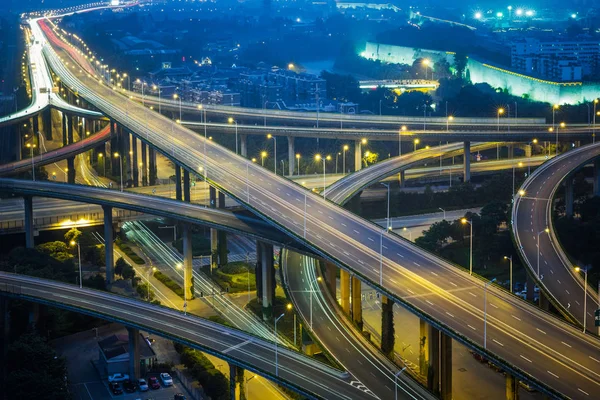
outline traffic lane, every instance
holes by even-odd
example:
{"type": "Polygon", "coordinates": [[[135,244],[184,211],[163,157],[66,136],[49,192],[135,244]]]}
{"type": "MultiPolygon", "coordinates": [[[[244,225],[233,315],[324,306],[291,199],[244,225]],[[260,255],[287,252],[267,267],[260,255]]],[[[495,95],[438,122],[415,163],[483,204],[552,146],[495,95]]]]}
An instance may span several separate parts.
{"type": "MultiPolygon", "coordinates": [[[[295,253],[286,252],[286,270],[291,296],[303,318],[309,325],[310,317],[310,292],[313,296],[312,305],[313,331],[319,339],[322,344],[353,376],[352,380],[366,386],[373,394],[382,399],[387,398],[394,395],[394,373],[372,354],[373,350],[365,347],[338,317],[332,307],[336,307],[325,298],[320,286],[316,284],[317,278],[315,271],[315,260],[295,253]]],[[[418,398],[428,398],[417,392],[405,383],[406,378],[398,380],[398,392],[401,398],[413,399],[418,398]]]]}
{"type": "MultiPolygon", "coordinates": [[[[171,335],[185,338],[214,351],[231,356],[237,355],[239,360],[246,360],[247,366],[254,366],[274,375],[274,345],[259,338],[239,332],[190,316],[185,316],[175,311],[106,293],[97,293],[84,289],[72,288],[67,285],[45,280],[34,280],[2,273],[0,279],[6,283],[19,285],[20,294],[46,299],[50,301],[70,304],[80,308],[89,309],[147,327],[153,332],[165,332],[171,335]]],[[[306,356],[279,347],[279,376],[292,382],[302,382],[300,386],[311,390],[315,390],[326,398],[358,398],[356,389],[347,382],[329,375],[328,382],[333,388],[316,382],[324,376],[324,369],[311,367],[298,360],[306,356]]]]}

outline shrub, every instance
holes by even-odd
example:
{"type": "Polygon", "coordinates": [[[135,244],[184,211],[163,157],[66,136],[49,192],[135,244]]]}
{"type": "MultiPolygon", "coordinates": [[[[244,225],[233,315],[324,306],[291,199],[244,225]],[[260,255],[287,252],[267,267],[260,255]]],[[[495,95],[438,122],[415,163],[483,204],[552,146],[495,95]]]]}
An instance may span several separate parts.
{"type": "Polygon", "coordinates": [[[184,292],[181,286],[171,279],[171,278],[159,271],[155,271],[153,276],[175,293],[182,298],[184,298],[184,292]]]}

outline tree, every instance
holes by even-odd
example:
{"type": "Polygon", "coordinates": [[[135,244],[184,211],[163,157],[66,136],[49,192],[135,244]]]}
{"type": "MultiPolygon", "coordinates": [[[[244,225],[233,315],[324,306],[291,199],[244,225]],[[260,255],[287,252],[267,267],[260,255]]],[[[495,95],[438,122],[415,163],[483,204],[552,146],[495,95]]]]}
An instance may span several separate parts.
{"type": "Polygon", "coordinates": [[[365,152],[365,154],[363,158],[363,161],[366,168],[369,164],[373,164],[377,162],[378,158],[378,154],[373,152],[365,152]]]}
{"type": "Polygon", "coordinates": [[[123,276],[123,273],[128,264],[123,258],[124,257],[119,257],[115,263],[115,267],[114,272],[116,275],[123,276]]]}
{"type": "Polygon", "coordinates": [[[456,70],[459,78],[463,78],[466,68],[468,60],[466,54],[462,53],[456,53],[454,59],[454,67],[456,70]]]}
{"type": "Polygon", "coordinates": [[[123,267],[120,275],[125,279],[133,279],[135,276],[135,271],[131,265],[127,263],[125,263],[125,264],[123,267]]]}
{"type": "Polygon", "coordinates": [[[66,242],[69,243],[74,242],[78,242],[80,237],[83,233],[76,228],[72,228],[67,232],[65,233],[64,237],[66,242]]]}
{"type": "Polygon", "coordinates": [[[36,333],[29,333],[21,336],[7,348],[7,375],[5,393],[9,393],[12,399],[28,399],[32,398],[53,400],[70,399],[67,387],[66,380],[67,372],[65,359],[57,356],[53,349],[36,333]]]}
{"type": "Polygon", "coordinates": [[[60,241],[54,241],[41,244],[36,246],[36,250],[42,253],[50,256],[58,261],[63,262],[74,258],[68,246],[64,242],[60,241]]]}

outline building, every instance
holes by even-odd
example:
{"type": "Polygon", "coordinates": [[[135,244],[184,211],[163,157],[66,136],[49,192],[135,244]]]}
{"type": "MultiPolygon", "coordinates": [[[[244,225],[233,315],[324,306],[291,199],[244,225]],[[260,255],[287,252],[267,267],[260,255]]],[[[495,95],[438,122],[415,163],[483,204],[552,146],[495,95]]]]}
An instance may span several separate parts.
{"type": "MultiPolygon", "coordinates": [[[[99,366],[108,376],[116,373],[128,373],[129,369],[129,338],[127,334],[114,334],[98,342],[99,350],[99,366]]],[[[144,337],[140,334],[139,342],[140,360],[140,372],[142,376],[157,362],[156,354],[144,337]]]]}
{"type": "Polygon", "coordinates": [[[563,82],[568,81],[581,81],[584,77],[591,78],[600,72],[600,40],[596,41],[544,41],[532,38],[527,38],[511,43],[511,68],[520,73],[539,77],[544,79],[563,82]]]}

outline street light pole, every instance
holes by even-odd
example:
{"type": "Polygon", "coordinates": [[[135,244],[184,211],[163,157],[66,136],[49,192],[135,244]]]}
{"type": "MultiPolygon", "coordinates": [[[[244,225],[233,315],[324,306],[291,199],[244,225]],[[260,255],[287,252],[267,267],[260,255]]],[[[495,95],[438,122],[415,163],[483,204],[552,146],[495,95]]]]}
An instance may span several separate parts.
{"type": "Polygon", "coordinates": [[[387,183],[380,182],[381,184],[387,188],[387,218],[386,229],[391,230],[392,228],[390,222],[390,184],[385,184],[387,183]]]}
{"type": "Polygon", "coordinates": [[[119,153],[114,153],[114,157],[119,159],[120,171],[120,190],[122,193],[123,189],[123,178],[122,161],[119,153]]]}
{"type": "Polygon", "coordinates": [[[511,294],[513,291],[513,260],[512,256],[504,256],[505,261],[506,260],[509,260],[510,264],[509,274],[510,290],[511,294]]]}
{"type": "Polygon", "coordinates": [[[403,371],[406,370],[407,367],[403,367],[401,370],[396,373],[394,377],[395,391],[395,400],[398,400],[397,384],[397,380],[400,374],[402,374],[403,371]]]}
{"type": "Polygon", "coordinates": [[[586,331],[587,313],[587,266],[586,268],[575,267],[575,271],[578,272],[583,271],[584,273],[584,306],[583,325],[583,333],[587,332],[586,331]]]}
{"type": "Polygon", "coordinates": [[[327,160],[331,160],[331,156],[329,155],[323,158],[320,154],[316,154],[318,155],[315,155],[315,160],[318,161],[322,160],[323,162],[323,198],[326,199],[326,166],[325,161],[327,160]]]}
{"type": "Polygon", "coordinates": [[[301,156],[298,152],[296,155],[297,163],[297,174],[299,177],[300,173],[300,160],[301,156]]]}
{"type": "Polygon", "coordinates": [[[279,317],[275,319],[274,326],[274,335],[275,335],[274,339],[275,343],[275,375],[277,378],[278,374],[278,349],[277,330],[277,324],[280,319],[286,314],[282,313],[279,317]]]}
{"type": "Polygon", "coordinates": [[[470,250],[469,265],[470,275],[472,275],[473,271],[473,225],[472,220],[467,220],[466,218],[462,218],[461,221],[464,224],[468,223],[470,226],[470,250]]]}
{"type": "Polygon", "coordinates": [[[77,245],[78,251],[78,257],[79,277],[79,287],[82,288],[82,275],[81,256],[80,245],[78,241],[76,243],[73,239],[72,241],[70,241],[71,246],[77,245]]]}
{"type": "Polygon", "coordinates": [[[402,154],[401,143],[402,145],[402,132],[406,131],[407,129],[406,125],[401,127],[398,137],[399,136],[398,148],[399,150],[399,156],[403,155],[402,154]]]}
{"type": "Polygon", "coordinates": [[[487,287],[497,279],[495,278],[488,282],[484,285],[484,349],[487,349],[487,287]]]}
{"type": "MultiPolygon", "coordinates": [[[[274,172],[277,176],[277,151],[276,136],[269,134],[268,133],[267,138],[270,139],[272,138],[274,141],[274,172]]],[[[237,122],[236,124],[236,136],[237,134],[237,122]]]]}
{"type": "Polygon", "coordinates": [[[444,209],[440,207],[439,206],[439,211],[440,209],[443,213],[443,217],[445,221],[446,218],[446,213],[445,209],[444,209]]]}
{"type": "Polygon", "coordinates": [[[349,148],[349,146],[348,145],[344,145],[343,148],[343,169],[342,173],[345,174],[346,172],[346,167],[345,169],[346,164],[345,160],[346,152],[349,148]]]}

